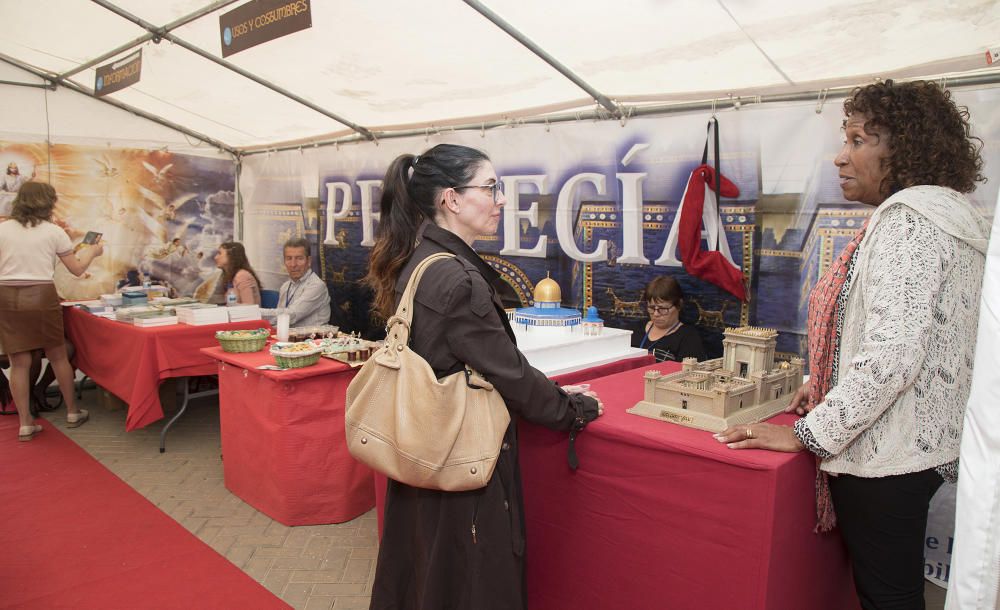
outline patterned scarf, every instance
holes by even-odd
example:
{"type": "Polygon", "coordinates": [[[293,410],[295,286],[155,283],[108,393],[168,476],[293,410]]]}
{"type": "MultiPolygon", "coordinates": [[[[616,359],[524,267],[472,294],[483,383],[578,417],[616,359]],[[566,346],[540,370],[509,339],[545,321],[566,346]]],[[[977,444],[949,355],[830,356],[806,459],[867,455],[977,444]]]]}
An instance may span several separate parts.
{"type": "MultiPolygon", "coordinates": [[[[819,280],[809,295],[807,329],[811,384],[808,399],[810,409],[821,403],[831,388],[834,367],[840,351],[840,333],[842,312],[838,311],[838,301],[844,288],[854,255],[867,229],[867,220],[861,228],[824,275],[819,280]]],[[[837,524],[831,497],[827,474],[819,468],[821,460],[817,455],[816,495],[817,513],[817,531],[823,532],[831,530],[837,524]]]]}

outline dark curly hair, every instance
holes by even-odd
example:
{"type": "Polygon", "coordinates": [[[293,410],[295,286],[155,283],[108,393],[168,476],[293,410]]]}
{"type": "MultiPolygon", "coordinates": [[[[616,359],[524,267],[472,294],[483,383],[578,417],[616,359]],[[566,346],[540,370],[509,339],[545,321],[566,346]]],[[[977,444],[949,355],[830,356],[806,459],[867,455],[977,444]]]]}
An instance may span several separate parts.
{"type": "Polygon", "coordinates": [[[886,197],[904,188],[917,185],[934,185],[948,187],[963,193],[971,192],[978,182],[987,181],[982,172],[983,163],[980,152],[983,146],[982,140],[971,135],[968,109],[955,104],[949,91],[942,89],[936,82],[920,81],[901,83],[887,81],[856,88],[844,103],[845,116],[858,113],[866,116],[865,130],[874,127],[888,132],[889,155],[884,162],[888,171],[881,185],[881,194],[886,197]]]}

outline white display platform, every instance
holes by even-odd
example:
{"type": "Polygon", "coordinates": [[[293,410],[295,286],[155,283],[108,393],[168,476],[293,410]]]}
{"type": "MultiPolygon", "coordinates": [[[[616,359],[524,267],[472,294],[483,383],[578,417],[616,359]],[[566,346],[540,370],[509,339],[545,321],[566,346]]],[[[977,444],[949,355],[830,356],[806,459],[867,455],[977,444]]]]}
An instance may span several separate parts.
{"type": "Polygon", "coordinates": [[[632,331],[605,327],[599,336],[585,336],[582,327],[577,327],[571,332],[564,328],[532,327],[526,330],[523,325],[512,325],[519,349],[524,353],[531,365],[551,377],[617,361],[626,358],[640,356],[647,353],[645,349],[631,347],[631,339],[632,331]]]}

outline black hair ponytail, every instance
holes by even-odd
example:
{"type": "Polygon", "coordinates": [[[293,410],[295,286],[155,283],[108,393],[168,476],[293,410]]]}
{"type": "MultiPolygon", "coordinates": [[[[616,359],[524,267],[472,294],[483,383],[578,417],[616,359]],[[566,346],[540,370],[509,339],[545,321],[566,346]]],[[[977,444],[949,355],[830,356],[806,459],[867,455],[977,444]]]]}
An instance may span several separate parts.
{"type": "Polygon", "coordinates": [[[439,144],[417,157],[410,154],[399,155],[390,165],[383,180],[382,196],[380,200],[380,219],[375,243],[369,261],[369,270],[364,282],[375,291],[373,309],[384,318],[391,316],[395,309],[394,286],[401,270],[413,253],[418,229],[424,220],[434,221],[437,213],[436,200],[443,189],[465,185],[476,173],[482,163],[490,161],[480,150],[458,145],[439,144]]]}

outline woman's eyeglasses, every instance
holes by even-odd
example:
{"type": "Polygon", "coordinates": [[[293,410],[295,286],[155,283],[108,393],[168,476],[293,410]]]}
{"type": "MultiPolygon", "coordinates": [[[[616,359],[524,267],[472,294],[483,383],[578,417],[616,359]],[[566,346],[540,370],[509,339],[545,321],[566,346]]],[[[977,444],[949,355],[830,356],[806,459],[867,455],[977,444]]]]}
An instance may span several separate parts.
{"type": "Polygon", "coordinates": [[[499,195],[504,193],[503,183],[499,181],[495,182],[495,183],[483,185],[471,185],[452,187],[456,190],[460,190],[472,188],[490,189],[494,204],[497,203],[499,199],[499,195]]]}
{"type": "Polygon", "coordinates": [[[668,313],[670,310],[675,308],[675,306],[671,304],[669,305],[657,305],[647,304],[646,308],[649,313],[658,315],[668,313]]]}

